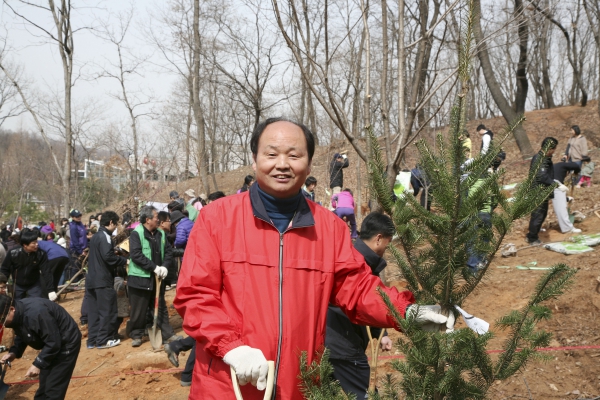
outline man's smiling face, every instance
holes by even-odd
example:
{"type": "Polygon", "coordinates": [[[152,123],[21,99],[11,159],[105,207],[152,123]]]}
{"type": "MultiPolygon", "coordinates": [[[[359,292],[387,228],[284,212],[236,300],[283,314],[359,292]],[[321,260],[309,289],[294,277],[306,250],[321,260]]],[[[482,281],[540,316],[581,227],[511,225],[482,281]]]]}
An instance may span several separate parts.
{"type": "Polygon", "coordinates": [[[257,153],[254,157],[253,168],[256,174],[256,179],[261,189],[268,194],[276,198],[289,198],[298,194],[310,171],[311,165],[309,158],[306,139],[301,128],[293,123],[280,121],[268,125],[260,136],[257,153]]]}

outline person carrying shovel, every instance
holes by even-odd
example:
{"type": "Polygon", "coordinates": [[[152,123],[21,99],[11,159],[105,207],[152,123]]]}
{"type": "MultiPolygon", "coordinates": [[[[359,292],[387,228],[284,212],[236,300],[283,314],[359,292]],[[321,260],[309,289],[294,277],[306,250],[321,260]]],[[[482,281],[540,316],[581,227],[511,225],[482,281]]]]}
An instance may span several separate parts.
{"type": "Polygon", "coordinates": [[[5,294],[0,294],[0,320],[3,326],[13,329],[15,334],[14,344],[0,360],[0,364],[4,364],[22,356],[27,346],[41,351],[35,357],[31,366],[25,376],[29,378],[39,377],[39,387],[35,394],[34,399],[48,399],[57,400],[64,399],[74,370],[81,346],[81,334],[75,321],[64,308],[47,299],[32,297],[14,301],[5,294]]]}
{"type": "MultiPolygon", "coordinates": [[[[310,172],[315,146],[314,138],[309,129],[302,124],[280,118],[271,118],[258,124],[252,135],[250,144],[257,181],[247,192],[221,199],[204,207],[191,232],[181,270],[174,306],[183,319],[183,329],[197,341],[196,359],[189,399],[221,400],[234,398],[232,370],[242,386],[241,391],[244,400],[262,399],[272,390],[272,399],[299,400],[304,399],[299,387],[300,353],[306,351],[309,364],[324,343],[328,303],[337,306],[355,323],[383,328],[396,326],[376,289],[380,287],[390,298],[402,315],[415,300],[412,293],[385,287],[379,277],[375,276],[358,251],[353,248],[345,223],[327,209],[305,199],[300,190],[310,172]],[[274,361],[274,373],[269,375],[270,361],[274,361]]],[[[417,322],[431,322],[453,328],[453,321],[430,308],[422,306],[416,309],[418,313],[417,322]]]]}
{"type": "Polygon", "coordinates": [[[132,339],[132,348],[141,346],[146,324],[147,311],[158,293],[158,316],[157,321],[149,331],[149,335],[156,335],[159,330],[164,344],[182,338],[175,334],[169,323],[168,311],[164,297],[165,287],[163,279],[168,275],[168,268],[172,267],[173,260],[171,247],[166,239],[166,234],[158,228],[159,222],[157,209],[151,206],[145,206],[140,211],[140,224],[130,234],[130,260],[127,283],[130,305],[130,319],[127,326],[127,333],[132,339]]]}

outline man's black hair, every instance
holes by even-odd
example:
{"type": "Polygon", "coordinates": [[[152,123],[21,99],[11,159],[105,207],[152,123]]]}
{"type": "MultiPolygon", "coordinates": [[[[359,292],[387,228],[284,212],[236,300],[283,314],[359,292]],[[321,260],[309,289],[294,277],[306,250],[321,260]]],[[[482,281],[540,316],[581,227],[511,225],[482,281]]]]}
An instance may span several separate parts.
{"type": "Polygon", "coordinates": [[[314,184],[315,186],[317,183],[317,179],[315,177],[311,176],[308,176],[305,182],[305,186],[307,187],[314,184]]]}
{"type": "Polygon", "coordinates": [[[209,202],[210,201],[214,201],[224,197],[226,197],[226,195],[221,191],[215,191],[217,192],[210,193],[207,198],[209,202]]]}
{"type": "Polygon", "coordinates": [[[25,228],[21,232],[19,240],[20,244],[24,246],[29,244],[35,241],[37,241],[39,233],[39,231],[25,228]]]}
{"type": "Polygon", "coordinates": [[[547,137],[542,141],[541,148],[544,149],[547,147],[547,149],[552,149],[556,148],[558,144],[558,140],[552,137],[547,137]]]}
{"type": "Polygon", "coordinates": [[[109,225],[112,221],[114,225],[118,225],[119,217],[117,213],[113,211],[106,211],[101,214],[100,225],[105,227],[109,225]]]}
{"type": "Polygon", "coordinates": [[[362,223],[360,231],[360,240],[368,240],[379,234],[386,238],[392,238],[396,232],[391,218],[384,214],[377,212],[372,212],[366,216],[362,223]]]}
{"type": "Polygon", "coordinates": [[[164,211],[160,211],[159,213],[158,211],[158,218],[160,223],[167,222],[165,221],[170,220],[170,215],[168,212],[164,211]]]}
{"type": "Polygon", "coordinates": [[[256,156],[258,151],[258,145],[260,137],[268,125],[277,122],[288,122],[293,124],[299,127],[303,132],[306,140],[309,160],[310,162],[312,160],[315,150],[315,143],[313,134],[304,124],[288,119],[281,117],[274,118],[269,118],[259,123],[255,128],[252,134],[250,142],[250,146],[253,156],[256,156]]]}
{"type": "Polygon", "coordinates": [[[577,125],[573,125],[572,127],[571,125],[571,128],[575,133],[578,137],[580,135],[581,131],[580,132],[580,127],[577,125]]]}
{"type": "Polygon", "coordinates": [[[483,129],[484,129],[488,130],[487,129],[484,124],[481,124],[477,126],[476,131],[478,132],[483,129]]]}
{"type": "Polygon", "coordinates": [[[0,273],[0,284],[2,283],[6,284],[8,281],[7,277],[4,274],[0,273]]]}

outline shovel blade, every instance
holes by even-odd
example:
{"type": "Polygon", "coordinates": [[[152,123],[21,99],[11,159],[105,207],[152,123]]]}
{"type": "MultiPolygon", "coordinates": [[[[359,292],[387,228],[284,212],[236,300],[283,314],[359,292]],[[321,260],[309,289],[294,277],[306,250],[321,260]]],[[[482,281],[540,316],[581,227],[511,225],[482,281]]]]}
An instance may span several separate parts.
{"type": "Polygon", "coordinates": [[[160,328],[153,326],[151,330],[149,332],[149,338],[151,345],[154,350],[157,350],[162,349],[162,334],[160,328]]]}

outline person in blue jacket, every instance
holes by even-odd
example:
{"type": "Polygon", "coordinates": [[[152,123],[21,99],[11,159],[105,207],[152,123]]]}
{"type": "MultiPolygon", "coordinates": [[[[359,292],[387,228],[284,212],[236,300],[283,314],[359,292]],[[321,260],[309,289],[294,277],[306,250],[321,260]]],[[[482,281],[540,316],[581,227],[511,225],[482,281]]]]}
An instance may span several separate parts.
{"type": "Polygon", "coordinates": [[[68,252],[61,246],[51,240],[40,240],[38,243],[38,247],[47,253],[47,259],[46,268],[50,277],[51,275],[53,280],[45,283],[49,299],[53,301],[56,300],[56,294],[60,278],[65,268],[68,264],[70,260],[68,252]]]}
{"type": "Polygon", "coordinates": [[[72,222],[70,222],[70,249],[71,253],[74,258],[78,258],[84,251],[88,246],[87,231],[85,227],[82,222],[82,215],[80,211],[75,209],[70,212],[70,216],[72,217],[72,222]]]}
{"type": "Polygon", "coordinates": [[[176,231],[176,235],[174,243],[174,248],[181,248],[185,249],[190,234],[193,227],[194,223],[181,212],[179,211],[173,211],[170,216],[171,224],[175,227],[176,231]]]}

